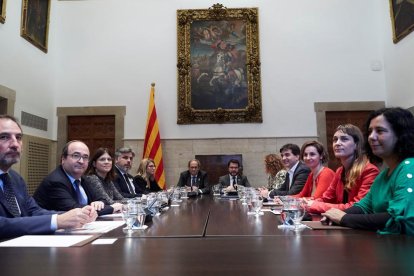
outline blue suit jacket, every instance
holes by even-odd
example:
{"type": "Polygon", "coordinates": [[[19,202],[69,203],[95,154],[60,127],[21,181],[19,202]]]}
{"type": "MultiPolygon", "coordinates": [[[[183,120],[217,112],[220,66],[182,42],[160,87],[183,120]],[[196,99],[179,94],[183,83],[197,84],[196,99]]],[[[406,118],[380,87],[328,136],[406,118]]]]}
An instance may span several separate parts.
{"type": "Polygon", "coordinates": [[[57,212],[50,211],[40,208],[31,196],[27,193],[26,184],[22,177],[16,172],[10,169],[9,174],[11,178],[12,189],[13,189],[21,211],[21,217],[14,218],[8,210],[3,194],[0,193],[0,238],[7,238],[30,234],[49,234],[54,232],[51,229],[51,216],[57,212]]]}

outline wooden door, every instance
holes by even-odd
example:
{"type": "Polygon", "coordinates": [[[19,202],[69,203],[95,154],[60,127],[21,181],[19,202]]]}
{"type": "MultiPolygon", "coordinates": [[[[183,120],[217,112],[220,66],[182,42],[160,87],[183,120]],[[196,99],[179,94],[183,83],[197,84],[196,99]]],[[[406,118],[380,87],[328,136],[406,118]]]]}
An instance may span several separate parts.
{"type": "Polygon", "coordinates": [[[108,148],[114,154],[115,146],[115,115],[103,115],[101,116],[68,116],[67,120],[68,132],[67,137],[68,141],[75,140],[80,140],[86,143],[90,150],[90,155],[93,155],[97,148],[102,147],[108,148]]]}
{"type": "Polygon", "coordinates": [[[329,161],[328,165],[331,169],[336,170],[340,166],[340,162],[335,157],[333,153],[333,146],[332,144],[333,140],[333,136],[338,125],[345,124],[349,123],[359,127],[363,131],[368,115],[372,112],[364,110],[365,111],[326,111],[326,130],[327,136],[326,138],[329,156],[329,161]]]}

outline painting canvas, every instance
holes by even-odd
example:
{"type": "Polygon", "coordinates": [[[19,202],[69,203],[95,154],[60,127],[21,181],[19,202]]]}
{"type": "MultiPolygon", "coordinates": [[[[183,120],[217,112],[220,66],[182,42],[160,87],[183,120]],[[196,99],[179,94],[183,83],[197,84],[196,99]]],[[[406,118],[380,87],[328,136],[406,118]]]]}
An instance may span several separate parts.
{"type": "Polygon", "coordinates": [[[0,0],[0,23],[5,23],[6,13],[6,0],[0,0]]]}
{"type": "Polygon", "coordinates": [[[23,0],[22,7],[21,30],[21,36],[37,47],[41,50],[47,53],[48,39],[49,20],[50,6],[50,0],[23,0]]]}
{"type": "Polygon", "coordinates": [[[390,7],[391,19],[393,27],[393,38],[394,44],[398,42],[409,34],[414,30],[414,0],[390,0],[390,7]]]}
{"type": "Polygon", "coordinates": [[[177,15],[178,50],[178,124],[205,123],[225,123],[262,122],[261,105],[260,72],[258,31],[258,8],[228,9],[219,4],[205,10],[178,10],[177,15]]]}

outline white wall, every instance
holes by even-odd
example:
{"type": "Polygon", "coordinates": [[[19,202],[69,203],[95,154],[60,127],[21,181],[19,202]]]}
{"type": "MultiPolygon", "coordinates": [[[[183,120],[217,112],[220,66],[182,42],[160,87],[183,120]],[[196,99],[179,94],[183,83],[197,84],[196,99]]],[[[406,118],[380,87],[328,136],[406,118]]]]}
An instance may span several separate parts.
{"type": "MultiPolygon", "coordinates": [[[[18,92],[17,108],[51,119],[53,128],[46,136],[55,139],[57,125],[54,107],[70,106],[127,105],[126,126],[126,139],[142,139],[144,135],[150,82],[156,82],[156,102],[162,138],[277,137],[316,136],[316,120],[312,103],[324,101],[377,101],[388,100],[398,102],[392,97],[386,95],[385,77],[396,78],[393,74],[370,70],[372,61],[381,61],[387,71],[391,45],[386,43],[391,40],[388,29],[390,25],[387,0],[299,0],[295,1],[275,0],[228,0],[219,2],[228,7],[259,7],[260,40],[262,71],[263,124],[183,125],[176,125],[177,64],[176,9],[208,8],[214,3],[206,0],[154,0],[148,1],[124,0],[52,1],[49,42],[49,53],[45,55],[19,37],[20,1],[8,1],[6,25],[0,25],[0,83],[18,92]],[[20,75],[24,68],[28,68],[25,73],[27,80],[23,81],[20,75]],[[36,102],[41,97],[41,103],[36,102]]],[[[387,80],[387,89],[391,87],[400,90],[399,98],[404,98],[410,86],[400,89],[387,80]]],[[[394,74],[401,75],[400,69],[407,73],[408,62],[394,74]]]]}
{"type": "Polygon", "coordinates": [[[44,118],[50,118],[47,132],[24,127],[24,132],[37,136],[48,138],[55,136],[55,126],[54,118],[56,113],[54,102],[54,79],[53,54],[45,54],[20,36],[21,5],[22,1],[12,0],[8,0],[6,8],[6,20],[5,24],[0,24],[0,83],[16,92],[15,116],[19,118],[22,110],[44,118]]]}
{"type": "MultiPolygon", "coordinates": [[[[391,21],[389,20],[383,22],[383,29],[385,34],[383,43],[384,47],[384,58],[386,78],[387,104],[390,106],[399,106],[407,108],[414,106],[414,69],[413,71],[414,63],[414,33],[409,34],[409,35],[401,40],[396,45],[392,41],[392,30],[391,21]]],[[[389,16],[388,4],[383,3],[386,8],[382,9],[383,13],[382,16],[389,16]]]]}

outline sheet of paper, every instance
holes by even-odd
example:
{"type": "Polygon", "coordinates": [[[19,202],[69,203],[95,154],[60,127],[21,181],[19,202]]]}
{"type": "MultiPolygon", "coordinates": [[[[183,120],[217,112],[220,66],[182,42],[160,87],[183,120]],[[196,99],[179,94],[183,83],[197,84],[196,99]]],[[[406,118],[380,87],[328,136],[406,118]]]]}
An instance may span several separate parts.
{"type": "Polygon", "coordinates": [[[116,213],[112,214],[110,214],[99,216],[102,218],[122,218],[122,213],[116,213]]]}
{"type": "Polygon", "coordinates": [[[63,231],[63,233],[84,234],[93,234],[106,233],[125,224],[125,222],[123,221],[96,221],[86,224],[81,228],[63,231]]]}
{"type": "Polygon", "coordinates": [[[103,239],[98,239],[92,242],[93,245],[105,245],[112,244],[118,239],[109,239],[107,238],[105,239],[101,238],[103,239]]]}
{"type": "Polygon", "coordinates": [[[0,247],[69,247],[88,240],[94,237],[93,235],[26,235],[10,240],[0,243],[0,247]]]}

